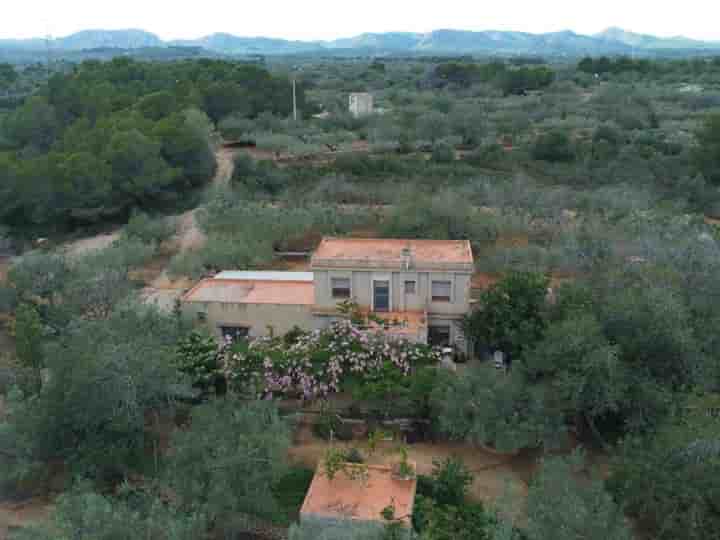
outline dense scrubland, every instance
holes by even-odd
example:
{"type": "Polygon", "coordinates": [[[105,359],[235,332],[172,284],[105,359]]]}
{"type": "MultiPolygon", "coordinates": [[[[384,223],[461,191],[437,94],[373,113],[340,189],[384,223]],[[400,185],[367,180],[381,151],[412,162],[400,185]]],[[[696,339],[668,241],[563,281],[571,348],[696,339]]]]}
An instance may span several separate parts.
{"type": "MultiPolygon", "coordinates": [[[[275,60],[265,67],[214,60],[148,63],[125,58],[81,64],[48,78],[31,69],[0,68],[0,91],[38,87],[0,112],[0,221],[6,245],[21,253],[0,289],[0,309],[14,343],[0,367],[5,409],[0,426],[0,490],[10,498],[61,490],[51,522],[15,532],[16,538],[236,538],[262,523],[259,537],[295,522],[310,474],[287,457],[296,431],[293,415],[246,385],[267,354],[277,369],[308,358],[316,366],[343,359],[331,344],[348,340],[341,327],[324,336],[278,335],[253,356],[242,343],[229,350],[193,329],[177,312],[167,313],[138,301],[142,268],[162,254],[172,276],[196,278],[219,269],[277,266],[279,252],[311,249],[321,234],[470,239],[476,256],[477,307],[462,324],[476,350],[504,350],[511,365],[505,374],[477,361],[457,375],[434,369],[431,351],[416,351],[408,370],[372,349],[378,368],[333,381],[333,392],[357,401],[356,412],[376,424],[399,415],[423,419],[427,438],[514,454],[533,451],[539,462],[523,496],[481,502],[467,492],[473,475],[458,459],[440,462],[421,479],[414,528],[421,539],[470,538],[706,539],[715,537],[720,523],[720,372],[717,331],[720,320],[720,238],[714,217],[720,216],[720,62],[716,59],[666,60],[591,58],[550,66],[537,59],[275,60]],[[119,239],[106,249],[71,257],[52,247],[66,238],[120,226],[119,239]],[[164,248],[177,231],[176,214],[194,207],[203,242],[190,251],[164,248]],[[236,165],[228,186],[207,185],[215,170],[214,148],[232,142],[236,165]],[[347,114],[347,93],[372,91],[378,113],[359,119],[347,114]],[[290,79],[298,79],[298,119],[293,121],[290,79]],[[587,455],[602,456],[603,471],[593,471],[587,455]],[[569,438],[587,449],[567,456],[569,438]],[[39,249],[30,249],[38,236],[51,238],[39,249]]],[[[317,435],[342,432],[329,405],[323,407],[317,435]]],[[[370,538],[366,529],[325,531],[329,538],[370,538]]],[[[290,538],[318,538],[319,532],[292,525],[290,538]]],[[[390,513],[382,537],[398,537],[390,513]]],[[[323,466],[338,460],[334,442],[323,466]]],[[[373,437],[350,457],[373,449],[373,437]]]]}

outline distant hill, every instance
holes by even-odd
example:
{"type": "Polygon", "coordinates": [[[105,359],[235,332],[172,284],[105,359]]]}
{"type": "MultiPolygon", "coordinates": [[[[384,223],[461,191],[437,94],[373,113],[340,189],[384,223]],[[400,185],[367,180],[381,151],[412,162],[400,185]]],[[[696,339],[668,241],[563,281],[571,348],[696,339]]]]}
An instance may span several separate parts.
{"type": "Polygon", "coordinates": [[[180,40],[169,42],[170,45],[195,46],[226,54],[292,54],[322,49],[323,45],[319,42],[313,42],[291,41],[280,39],[260,37],[240,37],[225,33],[217,33],[195,40],[180,40]]]}
{"type": "Polygon", "coordinates": [[[163,41],[156,35],[142,30],[134,29],[126,30],[85,30],[53,41],[53,47],[61,49],[74,50],[105,48],[115,48],[132,49],[146,47],[155,47],[164,45],[163,41]]]}
{"type": "Polygon", "coordinates": [[[30,39],[0,39],[0,49],[11,50],[27,50],[25,51],[41,50],[46,48],[46,42],[44,39],[36,38],[30,39]]]}
{"type": "Polygon", "coordinates": [[[680,36],[664,38],[645,34],[639,34],[631,32],[615,27],[611,27],[593,37],[609,42],[622,43],[632,47],[649,50],[658,49],[720,49],[720,42],[707,42],[690,39],[680,36]]]}
{"type": "MultiPolygon", "coordinates": [[[[649,56],[670,53],[720,51],[720,42],[705,42],[682,37],[665,38],[633,33],[619,28],[610,28],[593,36],[583,35],[568,31],[540,34],[506,31],[472,31],[441,29],[426,33],[393,32],[385,33],[365,33],[357,36],[329,41],[296,41],[263,37],[243,37],[225,33],[216,33],[199,39],[164,41],[154,34],[139,29],[117,30],[87,30],[51,41],[51,48],[56,52],[108,49],[134,50],[167,47],[188,47],[224,55],[282,55],[312,53],[335,55],[452,54],[545,55],[563,56],[645,54],[649,56]]],[[[0,50],[41,51],[47,46],[44,39],[23,40],[0,40],[0,50]]]]}

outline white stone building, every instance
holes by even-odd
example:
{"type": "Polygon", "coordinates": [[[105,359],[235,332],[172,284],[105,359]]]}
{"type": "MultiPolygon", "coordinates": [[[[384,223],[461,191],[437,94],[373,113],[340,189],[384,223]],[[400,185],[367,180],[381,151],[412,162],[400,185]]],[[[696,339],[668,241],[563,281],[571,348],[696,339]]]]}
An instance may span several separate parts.
{"type": "Polygon", "coordinates": [[[374,103],[373,96],[369,93],[351,93],[349,97],[349,111],[356,118],[373,114],[374,110],[374,103]]]}

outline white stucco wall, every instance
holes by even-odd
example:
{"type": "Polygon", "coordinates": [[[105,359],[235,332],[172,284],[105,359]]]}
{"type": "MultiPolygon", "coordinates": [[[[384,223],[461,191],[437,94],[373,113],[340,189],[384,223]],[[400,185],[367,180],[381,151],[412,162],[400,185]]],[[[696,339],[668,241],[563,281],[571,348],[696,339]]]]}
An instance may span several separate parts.
{"type": "Polygon", "coordinates": [[[391,311],[421,311],[426,308],[430,314],[463,315],[469,311],[470,287],[471,273],[409,271],[369,270],[315,269],[315,302],[318,307],[332,310],[340,300],[332,298],[331,283],[332,278],[349,278],[351,282],[351,295],[361,307],[372,309],[372,281],[390,279],[391,311]],[[451,302],[432,302],[431,281],[451,281],[451,302]],[[405,281],[416,281],[416,294],[405,294],[405,281]]]}
{"type": "Polygon", "coordinates": [[[270,334],[270,326],[274,335],[283,335],[296,326],[304,330],[311,330],[315,328],[315,321],[308,305],[249,304],[241,303],[210,303],[188,302],[183,305],[183,311],[195,324],[207,326],[217,337],[221,338],[220,326],[240,326],[249,328],[249,337],[264,337],[270,334]],[[199,311],[206,314],[206,322],[201,321],[198,316],[199,311]]]}

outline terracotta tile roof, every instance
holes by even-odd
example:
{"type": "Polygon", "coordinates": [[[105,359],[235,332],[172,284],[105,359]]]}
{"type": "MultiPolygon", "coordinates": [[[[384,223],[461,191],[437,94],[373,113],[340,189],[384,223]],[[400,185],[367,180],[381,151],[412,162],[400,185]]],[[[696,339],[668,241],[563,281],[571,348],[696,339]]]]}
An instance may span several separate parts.
{"type": "Polygon", "coordinates": [[[473,263],[473,256],[469,240],[430,240],[408,239],[346,238],[324,237],[311,259],[313,266],[327,266],[347,264],[355,265],[362,264],[380,264],[401,267],[404,262],[409,259],[413,265],[418,267],[444,265],[461,265],[471,267],[473,263]]]}
{"type": "Polygon", "coordinates": [[[318,516],[363,521],[383,521],[381,514],[386,507],[394,504],[395,516],[409,525],[413,510],[417,482],[416,478],[409,480],[402,480],[394,478],[390,467],[369,465],[367,481],[349,478],[344,472],[338,472],[333,479],[329,481],[321,464],[316,471],[300,512],[301,516],[318,516]]]}
{"type": "Polygon", "coordinates": [[[314,305],[314,283],[303,281],[270,281],[217,279],[211,278],[202,280],[182,297],[182,301],[187,302],[220,303],[268,304],[283,305],[314,305]]]}

